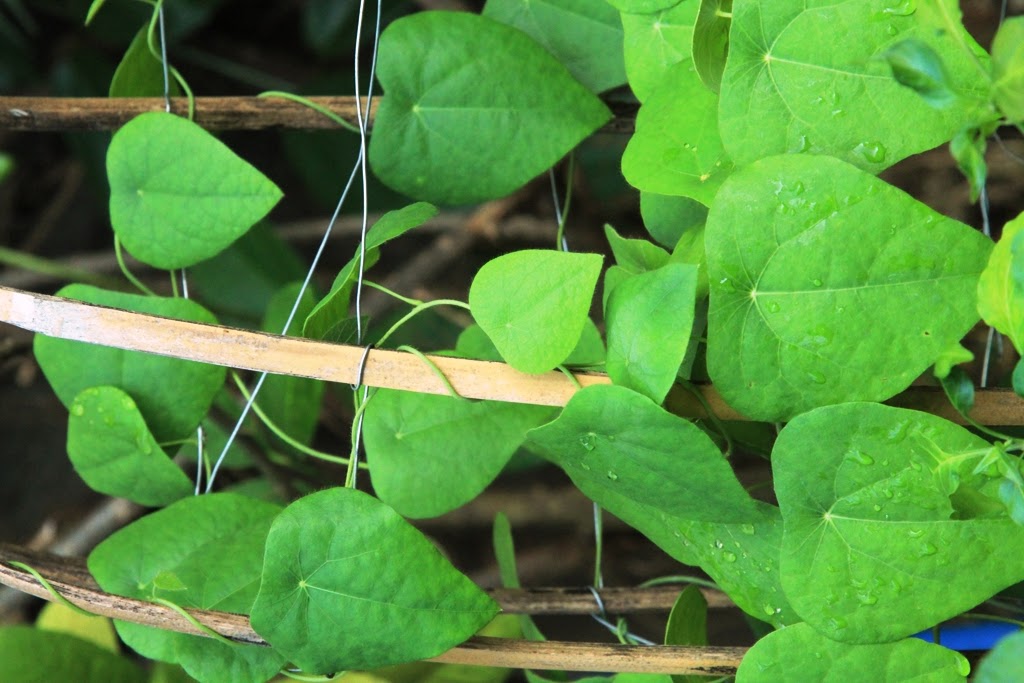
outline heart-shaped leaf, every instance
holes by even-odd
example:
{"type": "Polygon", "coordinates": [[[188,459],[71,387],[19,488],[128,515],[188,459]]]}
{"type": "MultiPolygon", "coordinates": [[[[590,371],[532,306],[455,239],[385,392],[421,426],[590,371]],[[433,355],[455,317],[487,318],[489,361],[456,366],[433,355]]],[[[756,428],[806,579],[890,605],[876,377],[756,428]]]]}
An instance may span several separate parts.
{"type": "Polygon", "coordinates": [[[851,403],[821,408],[798,416],[783,429],[772,453],[775,487],[783,517],[782,586],[798,615],[828,638],[857,643],[885,642],[905,637],[968,610],[1004,588],[1023,580],[1024,535],[999,500],[999,480],[975,471],[991,444],[959,426],[929,414],[870,403],[851,403]]]}
{"type": "Polygon", "coordinates": [[[186,267],[213,256],[227,247],[267,214],[282,196],[281,191],[261,173],[196,124],[169,113],[149,112],[132,119],[114,135],[107,153],[107,172],[111,191],[110,206],[111,224],[118,238],[136,258],[155,267],[169,269],[186,267]]]}
{"type": "Polygon", "coordinates": [[[251,613],[251,625],[280,653],[308,673],[328,673],[350,669],[368,669],[433,657],[464,641],[490,621],[499,609],[495,603],[440,555],[436,547],[392,509],[370,496],[352,488],[334,488],[311,494],[291,504],[275,521],[267,540],[261,589],[251,613]]]}
{"type": "Polygon", "coordinates": [[[381,36],[377,74],[386,94],[379,106],[368,156],[378,177],[398,192],[437,203],[464,204],[505,196],[550,167],[612,116],[608,108],[579,82],[551,54],[519,30],[478,15],[452,12],[420,12],[393,22],[381,36]]]}

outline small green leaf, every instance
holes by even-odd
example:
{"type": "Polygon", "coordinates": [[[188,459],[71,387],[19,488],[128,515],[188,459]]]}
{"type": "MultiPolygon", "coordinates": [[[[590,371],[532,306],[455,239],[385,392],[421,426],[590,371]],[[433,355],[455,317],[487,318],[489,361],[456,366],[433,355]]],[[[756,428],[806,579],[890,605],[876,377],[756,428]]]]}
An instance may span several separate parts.
{"type": "Polygon", "coordinates": [[[125,498],[145,506],[164,506],[193,493],[193,484],[180,468],[169,459],[151,433],[134,400],[127,394],[116,387],[101,386],[86,389],[77,395],[71,406],[68,427],[67,451],[75,470],[89,486],[100,493],[125,498]]]}
{"type": "MultiPolygon", "coordinates": [[[[521,588],[516,563],[515,549],[510,522],[504,513],[500,512],[495,517],[492,532],[492,543],[501,578],[503,588],[521,588]]],[[[542,641],[546,639],[529,614],[518,615],[522,632],[529,640],[542,641]]]]}
{"type": "Polygon", "coordinates": [[[987,163],[985,159],[985,154],[987,147],[987,134],[983,130],[973,127],[965,127],[956,133],[950,142],[950,152],[962,174],[969,181],[971,203],[976,202],[985,186],[987,175],[987,163]]]}
{"type": "Polygon", "coordinates": [[[535,40],[559,60],[579,82],[596,94],[627,83],[622,51],[613,48],[622,44],[623,32],[619,13],[607,3],[590,0],[488,0],[483,11],[484,16],[519,29],[535,40]]]}
{"type": "Polygon", "coordinates": [[[1024,632],[1018,632],[1000,639],[996,645],[981,661],[973,679],[973,683],[1012,683],[1016,681],[1024,680],[1024,632]]]}
{"type": "Polygon", "coordinates": [[[621,16],[624,32],[624,50],[626,70],[630,86],[638,99],[643,102],[660,86],[669,68],[679,63],[691,61],[693,30],[700,4],[692,0],[685,0],[681,2],[659,2],[659,9],[627,10],[621,16]]]}
{"type": "Polygon", "coordinates": [[[92,643],[109,652],[116,654],[120,651],[118,640],[111,620],[97,615],[87,615],[72,609],[60,603],[50,602],[43,605],[35,622],[35,627],[40,630],[68,634],[92,643]]]}
{"type": "MultiPolygon", "coordinates": [[[[163,69],[159,60],[150,53],[147,38],[148,24],[138,32],[125,53],[115,72],[110,84],[109,97],[162,97],[164,93],[164,84],[163,69]]],[[[181,96],[181,88],[173,78],[169,82],[171,96],[181,96]]]]}
{"type": "Polygon", "coordinates": [[[135,117],[114,135],[107,153],[107,169],[111,192],[110,205],[111,223],[118,238],[136,258],[155,267],[169,269],[186,267],[218,254],[265,216],[281,197],[281,191],[261,173],[196,124],[177,116],[161,112],[150,112],[135,117]]]}
{"type": "Polygon", "coordinates": [[[870,403],[849,403],[821,408],[799,415],[782,430],[771,456],[775,486],[783,518],[782,585],[797,614],[827,638],[855,643],[883,642],[905,637],[965,611],[1024,578],[1024,568],[1017,560],[1024,551],[1024,537],[1019,526],[1009,519],[997,493],[1001,479],[975,470],[979,460],[990,451],[989,443],[959,426],[929,414],[870,403]]]}
{"type": "Polygon", "coordinates": [[[959,343],[955,343],[948,348],[941,352],[936,360],[933,373],[935,377],[941,380],[946,378],[955,366],[972,361],[974,358],[974,354],[959,343]]]}
{"type": "Polygon", "coordinates": [[[623,155],[622,170],[627,182],[641,190],[659,194],[690,197],[706,205],[710,205],[720,185],[732,170],[733,164],[725,152],[718,130],[718,97],[701,83],[690,61],[670,67],[637,114],[636,129],[623,155]]]}
{"type": "Polygon", "coordinates": [[[955,101],[956,96],[950,86],[950,80],[940,56],[933,47],[916,38],[909,38],[892,45],[882,55],[892,69],[893,76],[897,82],[917,93],[932,107],[941,108],[951,105],[955,101]]]}
{"type": "Polygon", "coordinates": [[[646,192],[640,192],[640,209],[646,229],[654,239],[667,248],[673,249],[686,232],[703,226],[706,222],[708,211],[707,207],[693,199],[687,197],[669,196],[646,192]]]}
{"type": "MultiPolygon", "coordinates": [[[[344,341],[338,338],[338,331],[346,329],[346,322],[349,318],[349,301],[358,276],[360,260],[359,251],[342,267],[335,279],[330,291],[312,310],[306,317],[302,333],[304,337],[316,339],[329,339],[333,341],[344,341]]],[[[367,232],[365,242],[365,267],[370,268],[379,259],[379,248],[384,244],[423,224],[438,214],[438,208],[426,202],[418,202],[402,208],[386,212],[367,232]]]]}
{"type": "Polygon", "coordinates": [[[15,168],[15,162],[12,156],[6,153],[0,152],[0,183],[2,183],[15,168]]]}
{"type": "Polygon", "coordinates": [[[251,613],[251,625],[280,653],[308,673],[329,673],[349,669],[367,669],[433,657],[464,641],[491,620],[498,610],[497,604],[445,560],[434,545],[387,506],[364,493],[350,488],[333,488],[306,496],[291,504],[275,521],[267,540],[261,589],[251,613]]]}
{"type": "Polygon", "coordinates": [[[993,94],[996,105],[1009,121],[1017,123],[1024,121],[1024,17],[1017,16],[1005,19],[1000,26],[992,43],[993,94]]]}
{"type": "Polygon", "coordinates": [[[380,499],[405,517],[418,518],[435,517],[457,508],[475,498],[500,472],[525,438],[526,431],[554,417],[551,408],[489,401],[480,402],[451,397],[381,389],[376,392],[366,410],[363,428],[367,458],[375,491],[380,499]]]}
{"type": "MultiPolygon", "coordinates": [[[[707,630],[707,601],[697,586],[691,585],[683,589],[673,605],[667,621],[664,641],[666,645],[697,646],[704,646],[708,645],[707,630]]],[[[703,683],[707,680],[701,676],[672,675],[672,683],[703,683]]]]}
{"type": "MultiPolygon", "coordinates": [[[[281,508],[276,505],[229,493],[188,497],[136,521],[113,534],[93,550],[88,559],[88,568],[104,591],[145,600],[157,597],[172,601],[179,606],[248,614],[257,593],[264,543],[271,524],[281,508]]],[[[229,680],[244,683],[261,683],[274,675],[283,664],[282,657],[270,648],[243,644],[227,645],[209,638],[182,634],[126,622],[115,622],[123,641],[144,656],[182,665],[188,673],[203,683],[216,683],[229,680]]]]}
{"type": "Polygon", "coordinates": [[[85,25],[88,26],[105,3],[107,0],[92,0],[86,14],[85,25]]]}
{"type": "Polygon", "coordinates": [[[492,260],[483,266],[474,279],[468,296],[474,319],[489,336],[508,363],[522,372],[539,373],[548,371],[565,361],[579,341],[586,322],[602,261],[600,255],[541,250],[525,250],[507,254],[492,260]]]}
{"type": "Polygon", "coordinates": [[[991,248],[991,241],[977,231],[937,213],[884,182],[837,159],[805,155],[788,155],[764,159],[742,169],[727,180],[709,214],[706,237],[710,290],[707,370],[724,398],[741,413],[759,420],[784,420],[816,406],[854,400],[885,400],[905,389],[977,322],[976,293],[978,278],[991,248]]]}
{"type": "Polygon", "coordinates": [[[713,92],[718,93],[720,89],[728,51],[732,11],[732,0],[701,0],[699,11],[694,28],[692,49],[694,65],[697,73],[704,85],[713,92]]]}
{"type": "Polygon", "coordinates": [[[390,187],[410,196],[448,204],[467,204],[507,195],[550,167],[612,116],[608,108],[573,77],[549,52],[520,31],[477,14],[434,11],[417,13],[394,21],[381,36],[377,75],[386,93],[375,119],[369,154],[376,175],[390,187]]]}
{"type": "Polygon", "coordinates": [[[690,265],[672,263],[650,272],[634,276],[617,286],[610,295],[606,313],[608,349],[606,364],[608,373],[614,383],[633,389],[658,403],[662,402],[674,383],[688,345],[694,320],[694,310],[697,281],[697,268],[690,265]]]}
{"type": "Polygon", "coordinates": [[[830,640],[805,624],[796,624],[768,635],[757,642],[746,654],[737,672],[736,683],[801,683],[811,680],[822,683],[845,683],[849,681],[872,681],[876,683],[903,683],[907,681],[927,681],[931,683],[964,683],[970,670],[969,662],[957,652],[917,639],[908,639],[890,643],[865,645],[850,645],[830,640]]]}
{"type": "Polygon", "coordinates": [[[146,673],[127,659],[71,635],[23,626],[7,626],[0,629],[0,680],[12,682],[73,681],[77,683],[145,683],[148,679],[146,673]]]}
{"type": "Polygon", "coordinates": [[[617,264],[632,274],[638,274],[656,270],[667,264],[669,260],[669,253],[663,249],[645,240],[624,238],[610,225],[605,224],[605,234],[617,264]]]}
{"type": "Polygon", "coordinates": [[[980,277],[977,292],[979,313],[987,323],[1009,337],[1018,352],[1024,351],[1024,237],[1024,213],[1004,225],[1001,237],[992,252],[987,265],[980,277]]]}
{"type": "Polygon", "coordinates": [[[973,380],[962,368],[955,367],[940,381],[947,397],[958,412],[964,415],[969,415],[974,406],[975,392],[973,380]]]}
{"type": "MultiPolygon", "coordinates": [[[[60,400],[70,408],[76,396],[85,389],[96,386],[117,386],[131,396],[157,441],[164,442],[186,438],[209,410],[214,397],[224,383],[225,369],[216,366],[36,335],[34,342],[34,352],[41,369],[60,400]]],[[[102,290],[94,287],[75,284],[61,289],[56,295],[90,303],[175,319],[215,324],[216,320],[209,312],[191,300],[151,297],[102,290]]]]}
{"type": "Polygon", "coordinates": [[[1012,375],[1012,386],[1014,393],[1020,397],[1024,397],[1024,357],[1015,365],[1012,375]]]}

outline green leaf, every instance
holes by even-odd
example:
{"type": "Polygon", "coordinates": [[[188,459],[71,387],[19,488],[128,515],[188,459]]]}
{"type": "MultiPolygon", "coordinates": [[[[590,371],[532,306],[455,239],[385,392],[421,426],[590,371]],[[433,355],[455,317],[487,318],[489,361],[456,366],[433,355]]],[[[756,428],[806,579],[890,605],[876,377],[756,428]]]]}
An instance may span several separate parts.
{"type": "Polygon", "coordinates": [[[107,153],[107,170],[111,191],[110,205],[111,223],[118,238],[136,258],[154,267],[170,269],[187,267],[221,252],[268,213],[281,197],[281,191],[261,173],[196,124],[170,113],[150,112],[137,116],[115,133],[107,153]]]}
{"type": "Polygon", "coordinates": [[[1017,362],[1012,373],[1011,384],[1015,394],[1020,397],[1024,397],[1024,358],[1023,358],[1017,362]]]}
{"type": "Polygon", "coordinates": [[[987,442],[961,427],[929,414],[870,403],[851,403],[817,409],[799,416],[782,429],[772,455],[775,486],[783,518],[782,585],[795,610],[809,625],[830,639],[859,643],[890,641],[918,632],[966,610],[1024,578],[1024,569],[1017,560],[1024,551],[1024,536],[998,500],[999,479],[974,471],[976,462],[990,450],[987,442]]]}
{"type": "MultiPolygon", "coordinates": [[[[495,517],[492,532],[492,543],[502,582],[502,586],[506,588],[521,588],[517,570],[514,544],[510,522],[504,512],[499,512],[495,517]]],[[[522,633],[526,638],[536,641],[542,641],[546,639],[529,614],[518,615],[522,633]]]]}
{"type": "MultiPolygon", "coordinates": [[[[36,335],[34,342],[34,352],[41,369],[60,400],[70,408],[76,396],[84,389],[96,386],[117,386],[131,396],[157,441],[166,442],[187,437],[205,415],[224,380],[225,369],[216,366],[36,335]]],[[[151,297],[108,291],[85,285],[74,284],[57,291],[58,296],[90,303],[175,319],[215,324],[217,319],[192,300],[151,297]]]]}
{"type": "Polygon", "coordinates": [[[670,257],[670,263],[688,264],[697,268],[697,283],[696,296],[698,301],[703,301],[707,296],[710,288],[708,277],[707,260],[705,250],[705,238],[706,230],[703,224],[684,233],[679,240],[670,257]]]}
{"type": "Polygon", "coordinates": [[[291,504],[275,521],[267,540],[262,585],[251,615],[252,626],[288,659],[308,673],[327,673],[348,669],[367,669],[436,656],[471,636],[494,617],[499,607],[444,559],[433,544],[386,505],[355,489],[335,488],[311,494],[291,504]]]}
{"type": "Polygon", "coordinates": [[[688,197],[668,196],[645,192],[640,192],[640,208],[645,227],[653,238],[665,247],[674,248],[685,233],[690,230],[703,227],[706,222],[708,211],[707,207],[688,197]]]}
{"type": "Polygon", "coordinates": [[[643,102],[660,86],[669,68],[678,63],[691,61],[693,30],[700,4],[693,0],[685,0],[681,2],[660,2],[657,10],[649,8],[629,10],[621,16],[624,32],[624,50],[626,71],[631,88],[638,99],[643,102]]]}
{"type": "Polygon", "coordinates": [[[614,383],[633,389],[660,404],[674,383],[688,345],[693,324],[697,277],[696,266],[672,263],[650,272],[634,276],[617,286],[610,295],[606,313],[608,348],[606,364],[608,373],[614,383]]]}
{"type": "Polygon", "coordinates": [[[134,400],[125,392],[111,385],[86,389],[77,395],[70,409],[67,444],[68,454],[76,471],[89,486],[100,493],[125,498],[145,506],[164,506],[193,493],[193,484],[180,468],[169,459],[151,433],[134,400]]]}
{"type": "Polygon", "coordinates": [[[721,134],[727,151],[737,166],[783,152],[807,152],[832,155],[875,173],[911,155],[934,147],[950,139],[955,132],[980,116],[988,100],[988,84],[978,78],[977,56],[960,45],[974,42],[962,27],[939,28],[937,15],[946,11],[945,3],[875,2],[834,3],[828,0],[772,2],[736,0],[733,6],[730,51],[722,81],[720,115],[721,134]],[[895,79],[883,55],[891,46],[913,37],[944,56],[952,90],[958,96],[957,104],[938,111],[895,79]]]}
{"type": "MultiPolygon", "coordinates": [[[[360,256],[358,251],[336,275],[330,291],[313,309],[306,317],[302,333],[305,338],[337,340],[337,330],[345,328],[345,323],[349,318],[349,303],[352,291],[358,279],[360,256]]],[[[438,214],[438,208],[426,202],[419,202],[385,213],[367,232],[365,240],[365,268],[371,267],[379,257],[379,248],[384,244],[423,224],[438,214]]]]}
{"type": "Polygon", "coordinates": [[[926,681],[930,683],[963,683],[970,670],[969,662],[957,652],[917,639],[908,639],[890,643],[853,646],[831,640],[816,632],[808,624],[796,624],[768,635],[757,642],[746,654],[737,672],[736,683],[801,683],[812,680],[824,683],[844,683],[848,681],[872,681],[878,683],[903,683],[909,681],[926,681]]]}
{"type": "Polygon", "coordinates": [[[974,290],[992,243],[977,231],[938,214],[888,184],[837,159],[803,155],[768,158],[740,170],[725,183],[710,213],[706,235],[710,288],[708,371],[721,394],[735,409],[757,420],[784,420],[816,406],[852,400],[884,400],[902,391],[977,322],[974,290]]]}
{"type": "MultiPolygon", "coordinates": [[[[664,641],[666,645],[703,646],[708,645],[707,630],[707,601],[697,586],[691,585],[683,589],[673,605],[667,621],[664,641]]],[[[672,683],[704,683],[705,679],[701,676],[672,675],[672,683]]]]}
{"type": "Polygon", "coordinates": [[[949,78],[940,55],[930,45],[916,38],[908,38],[890,46],[881,56],[887,61],[897,82],[914,91],[933,107],[941,109],[955,102],[956,96],[950,86],[949,78]]]}
{"type": "Polygon", "coordinates": [[[720,91],[722,79],[729,47],[729,35],[732,13],[732,0],[701,0],[699,12],[694,27],[692,50],[695,69],[700,79],[708,89],[716,93],[720,91]]]}
{"type": "Polygon", "coordinates": [[[600,255],[541,250],[525,250],[504,255],[490,261],[481,268],[473,280],[469,295],[469,301],[474,319],[492,340],[504,359],[513,367],[523,372],[538,373],[549,371],[567,359],[579,341],[586,322],[602,261],[600,255]]]}
{"type": "Polygon", "coordinates": [[[664,75],[662,81],[640,108],[636,123],[636,131],[630,140],[622,159],[622,171],[627,181],[642,191],[660,194],[690,197],[709,207],[722,182],[732,170],[733,164],[725,153],[718,129],[718,98],[701,83],[690,61],[672,66],[664,75]]]}
{"type": "Polygon", "coordinates": [[[1009,121],[1018,123],[1024,121],[1024,17],[1017,16],[1005,19],[1000,26],[992,43],[993,93],[995,104],[1009,121]]]}
{"type": "Polygon", "coordinates": [[[1017,632],[1001,639],[991,651],[982,660],[973,679],[974,683],[1012,683],[1016,681],[1024,680],[1024,632],[1017,632]]]}
{"type": "MultiPolygon", "coordinates": [[[[264,542],[272,522],[280,510],[280,506],[229,493],[219,493],[186,498],[126,526],[101,543],[89,556],[88,568],[104,591],[139,599],[164,598],[184,607],[248,614],[257,593],[264,542]]],[[[128,645],[144,656],[182,665],[189,674],[204,683],[216,683],[224,680],[261,683],[271,677],[284,663],[280,655],[268,648],[244,644],[228,645],[209,638],[181,634],[127,622],[116,622],[118,632],[128,645]]]]}
{"type": "Polygon", "coordinates": [[[15,168],[15,162],[13,157],[8,154],[0,152],[0,184],[12,173],[15,168]]]}
{"type": "Polygon", "coordinates": [[[968,181],[970,188],[970,198],[972,203],[977,201],[986,183],[987,175],[987,163],[985,159],[988,133],[984,130],[974,127],[965,127],[956,133],[950,142],[950,152],[961,172],[968,181]]]}
{"type": "Polygon", "coordinates": [[[72,609],[60,603],[50,602],[43,605],[35,622],[35,628],[42,630],[70,635],[92,643],[106,651],[117,654],[120,648],[112,620],[94,615],[87,615],[72,609]]]}
{"type": "Polygon", "coordinates": [[[376,118],[368,156],[377,176],[390,187],[410,196],[448,204],[467,204],[505,196],[554,164],[611,117],[611,112],[542,47],[520,31],[477,14],[445,12],[420,12],[393,22],[381,36],[377,75],[385,91],[376,118]]]}
{"type": "MultiPolygon", "coordinates": [[[[584,324],[583,332],[578,343],[563,364],[570,367],[589,367],[601,365],[605,359],[605,349],[600,332],[591,319],[587,318],[584,324]]],[[[479,325],[473,324],[464,329],[459,335],[454,354],[459,357],[493,361],[501,361],[502,357],[488,336],[479,325]]]]}
{"type": "Polygon", "coordinates": [[[605,224],[605,234],[617,264],[632,274],[638,274],[656,270],[667,264],[669,260],[669,253],[646,240],[622,238],[612,225],[605,224]]]}
{"type": "MultiPolygon", "coordinates": [[[[125,53],[115,72],[110,84],[109,97],[164,97],[164,81],[162,64],[150,52],[147,40],[148,24],[138,32],[125,53]]],[[[172,78],[169,83],[171,96],[181,96],[182,92],[176,81],[172,78]]]]}
{"type": "Polygon", "coordinates": [[[1004,225],[1001,238],[992,251],[987,265],[981,275],[977,288],[978,310],[984,321],[1009,337],[1018,351],[1024,350],[1024,237],[1024,213],[1004,225]]]}
{"type": "Polygon", "coordinates": [[[607,0],[608,4],[622,12],[629,12],[639,14],[653,13],[662,10],[668,9],[680,3],[681,0],[607,0]]]}
{"type": "Polygon", "coordinates": [[[950,402],[957,411],[963,415],[968,415],[974,406],[975,392],[973,381],[966,371],[958,367],[954,367],[941,381],[943,389],[950,402]]]}
{"type": "Polygon", "coordinates": [[[148,677],[141,669],[130,661],[89,642],[70,635],[22,626],[7,626],[0,629],[0,680],[12,682],[74,681],[78,683],[145,683],[148,677]]]}
{"type": "Polygon", "coordinates": [[[523,441],[528,430],[550,419],[553,411],[549,408],[519,404],[486,401],[478,402],[454,397],[381,389],[375,393],[365,412],[363,430],[367,458],[375,491],[380,499],[405,517],[418,518],[435,517],[457,508],[475,498],[500,472],[523,441]]]}
{"type": "Polygon", "coordinates": [[[622,51],[613,48],[623,42],[623,32],[619,13],[607,3],[590,0],[488,0],[483,10],[483,16],[522,30],[556,57],[578,81],[596,94],[627,83],[622,51]]]}
{"type": "MultiPolygon", "coordinates": [[[[321,381],[284,375],[269,375],[264,382],[259,397],[259,405],[275,424],[291,437],[307,445],[312,440],[318,421],[325,384],[321,381]]],[[[261,329],[276,334],[282,333],[302,284],[294,283],[281,288],[270,300],[261,329]]],[[[312,294],[307,288],[286,333],[294,335],[316,303],[312,294]]]]}
{"type": "Polygon", "coordinates": [[[558,419],[528,433],[530,447],[562,468],[586,496],[640,531],[678,561],[702,567],[746,611],[764,621],[787,623],[795,620],[779,588],[778,563],[782,532],[778,509],[753,500],[736,479],[728,464],[706,434],[693,424],[662,409],[648,399],[624,387],[607,385],[586,387],[573,396],[558,419]]]}

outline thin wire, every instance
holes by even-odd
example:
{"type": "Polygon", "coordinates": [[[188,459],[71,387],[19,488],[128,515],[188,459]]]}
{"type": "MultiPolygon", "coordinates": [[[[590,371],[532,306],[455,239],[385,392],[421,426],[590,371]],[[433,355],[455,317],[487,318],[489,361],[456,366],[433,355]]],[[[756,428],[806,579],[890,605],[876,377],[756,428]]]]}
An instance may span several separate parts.
{"type": "MultiPolygon", "coordinates": [[[[557,225],[562,228],[564,219],[561,207],[561,201],[558,192],[554,167],[549,170],[549,176],[554,206],[557,225]]],[[[570,250],[564,232],[562,232],[560,243],[561,250],[567,252],[570,250]]]]}
{"type": "Polygon", "coordinates": [[[161,52],[161,59],[163,75],[163,86],[164,90],[163,94],[165,102],[165,112],[171,113],[169,63],[168,65],[163,2],[160,2],[157,7],[158,17],[158,25],[160,38],[161,52]]]}
{"type": "Polygon", "coordinates": [[[993,137],[999,145],[1003,152],[1019,163],[1024,164],[1024,157],[1009,148],[998,132],[993,133],[993,137]]]}

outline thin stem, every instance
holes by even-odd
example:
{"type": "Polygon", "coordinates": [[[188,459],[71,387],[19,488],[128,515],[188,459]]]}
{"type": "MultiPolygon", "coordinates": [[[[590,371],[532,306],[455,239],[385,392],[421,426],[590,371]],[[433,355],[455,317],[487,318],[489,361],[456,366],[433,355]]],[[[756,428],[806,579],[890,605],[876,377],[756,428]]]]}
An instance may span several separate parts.
{"type": "Polygon", "coordinates": [[[364,284],[388,295],[411,306],[419,306],[425,303],[421,300],[401,295],[376,282],[368,280],[364,280],[364,284]]]}
{"type": "Polygon", "coordinates": [[[114,238],[115,256],[118,264],[123,274],[129,282],[137,288],[143,293],[149,296],[157,296],[155,292],[143,284],[128,268],[124,260],[121,244],[116,234],[114,238]]]}
{"type": "Polygon", "coordinates": [[[646,588],[679,583],[696,585],[715,590],[720,590],[719,586],[715,583],[707,579],[682,575],[667,576],[655,578],[642,583],[638,586],[641,588],[646,588]]]}
{"type": "Polygon", "coordinates": [[[563,373],[578,390],[582,390],[582,385],[577,378],[573,372],[569,370],[566,366],[562,365],[558,365],[557,369],[563,373]]]}
{"type": "Polygon", "coordinates": [[[333,122],[351,132],[359,133],[359,129],[351,124],[347,121],[325,107],[312,101],[305,97],[291,93],[273,90],[260,93],[257,97],[266,98],[280,98],[296,102],[305,106],[323,115],[333,122]]]}
{"type": "Polygon", "coordinates": [[[10,561],[5,564],[25,571],[33,576],[47,591],[57,602],[77,613],[86,616],[91,617],[100,616],[87,611],[71,602],[56,590],[48,580],[32,567],[24,563],[16,561],[10,561]]]}
{"type": "Polygon", "coordinates": [[[172,295],[174,298],[178,298],[180,295],[178,286],[176,278],[173,270],[168,272],[169,276],[172,295]]]}
{"type": "Polygon", "coordinates": [[[356,474],[360,464],[358,456],[365,411],[372,397],[369,393],[369,387],[364,386],[361,398],[357,389],[354,393],[354,399],[356,410],[354,417],[351,438],[351,451],[344,485],[349,488],[356,488],[356,474]]]}
{"type": "Polygon", "coordinates": [[[378,346],[382,344],[403,325],[418,314],[431,308],[443,305],[449,305],[462,308],[466,310],[471,310],[467,303],[451,299],[439,299],[434,301],[425,302],[415,307],[393,325],[377,342],[378,346]]]}
{"type": "Polygon", "coordinates": [[[595,545],[594,584],[595,588],[600,589],[604,587],[604,582],[602,568],[603,544],[603,521],[602,508],[595,502],[593,505],[593,517],[594,523],[595,545]]]}
{"type": "Polygon", "coordinates": [[[447,377],[435,363],[418,350],[408,345],[400,345],[396,350],[410,352],[424,362],[440,380],[446,388],[449,394],[455,399],[469,400],[459,394],[458,393],[447,377]]]}
{"type": "Polygon", "coordinates": [[[174,611],[184,618],[195,628],[211,638],[229,646],[237,646],[238,644],[209,627],[200,622],[183,608],[175,603],[166,599],[153,596],[150,601],[168,608],[174,611]]]}

